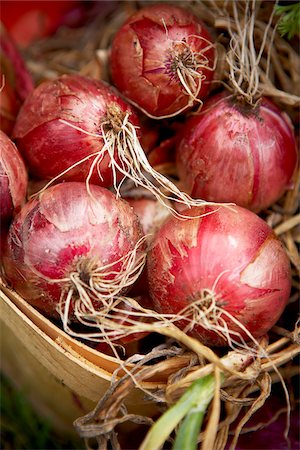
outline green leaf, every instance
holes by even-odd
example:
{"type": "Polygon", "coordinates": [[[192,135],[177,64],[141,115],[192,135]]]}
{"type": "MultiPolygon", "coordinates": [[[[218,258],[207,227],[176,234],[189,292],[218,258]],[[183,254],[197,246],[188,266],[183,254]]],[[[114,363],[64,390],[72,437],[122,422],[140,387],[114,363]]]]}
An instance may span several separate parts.
{"type": "Polygon", "coordinates": [[[287,35],[287,38],[290,39],[295,35],[300,33],[300,3],[298,2],[293,4],[287,5],[275,5],[275,12],[277,15],[281,15],[278,25],[278,30],[282,37],[283,36],[287,35]]]}
{"type": "MultiPolygon", "coordinates": [[[[193,436],[195,436],[195,431],[196,425],[199,421],[199,417],[193,416],[194,412],[204,416],[207,406],[210,402],[214,394],[215,383],[215,379],[213,375],[209,375],[193,382],[179,400],[163,414],[151,428],[145,438],[139,450],[156,450],[161,447],[172,432],[185,416],[191,414],[190,418],[192,422],[191,424],[185,423],[183,430],[183,435],[180,440],[186,439],[186,430],[194,429],[193,436]]],[[[190,447],[181,447],[180,450],[185,448],[190,450],[190,447]]],[[[202,421],[200,420],[200,426],[202,421]]],[[[196,437],[197,440],[198,433],[196,437]]]]}
{"type": "MultiPolygon", "coordinates": [[[[181,424],[177,433],[174,445],[172,450],[197,450],[197,445],[198,437],[201,430],[201,427],[205,413],[205,411],[200,411],[196,412],[192,412],[186,415],[181,424]]],[[[208,401],[207,407],[209,403],[208,401]]]]}

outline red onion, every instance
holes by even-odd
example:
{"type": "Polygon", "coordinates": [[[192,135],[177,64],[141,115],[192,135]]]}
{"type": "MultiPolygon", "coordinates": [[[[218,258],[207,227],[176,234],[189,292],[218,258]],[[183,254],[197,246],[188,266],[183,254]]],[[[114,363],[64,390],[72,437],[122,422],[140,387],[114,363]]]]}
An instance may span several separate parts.
{"type": "Polygon", "coordinates": [[[7,135],[0,130],[0,211],[0,216],[1,222],[7,222],[12,218],[13,214],[17,212],[25,201],[28,181],[26,168],[18,150],[13,142],[9,138],[7,135]]]}
{"type": "Polygon", "coordinates": [[[192,197],[217,202],[232,202],[257,212],[269,206],[280,198],[285,190],[292,187],[292,178],[297,165],[297,154],[296,143],[292,128],[286,116],[269,100],[263,98],[258,106],[254,107],[245,104],[241,104],[233,98],[222,94],[211,98],[202,110],[200,114],[187,120],[181,131],[181,136],[177,148],[177,164],[180,177],[184,188],[192,197]]]}
{"type": "Polygon", "coordinates": [[[201,208],[192,208],[188,214],[196,218],[179,220],[172,216],[165,222],[155,237],[152,250],[148,254],[148,273],[150,293],[155,308],[159,313],[178,315],[180,328],[188,328],[190,334],[210,346],[239,345],[245,341],[263,336],[278,320],[288,301],[291,285],[291,277],[289,259],[279,240],[268,225],[254,213],[241,207],[213,207],[208,206],[201,208]],[[208,214],[199,219],[200,214],[208,214]]]}
{"type": "MultiPolygon", "coordinates": [[[[80,161],[85,161],[66,172],[62,178],[77,181],[85,181],[88,176],[91,166],[95,162],[95,158],[104,146],[101,130],[102,125],[108,128],[117,128],[128,114],[132,123],[137,126],[138,120],[131,107],[124,103],[118,95],[108,85],[101,82],[77,75],[65,75],[55,80],[45,82],[38,86],[24,104],[19,114],[14,131],[14,137],[28,164],[30,170],[33,175],[43,179],[51,179],[61,174],[80,161]]],[[[108,151],[98,157],[100,166],[96,165],[91,175],[90,181],[107,187],[113,184],[113,172],[108,151]]],[[[115,152],[114,159],[119,158],[115,152]]],[[[120,173],[115,175],[120,179],[120,173]]]]}
{"type": "Polygon", "coordinates": [[[7,28],[10,32],[17,44],[24,48],[28,46],[35,41],[53,35],[60,26],[78,26],[82,23],[85,16],[86,2],[71,0],[60,0],[55,2],[43,1],[18,1],[2,0],[2,10],[3,20],[7,28]]]}
{"type": "Polygon", "coordinates": [[[0,43],[1,63],[0,67],[1,87],[0,97],[1,101],[0,115],[1,119],[1,130],[10,135],[12,131],[15,121],[17,115],[20,107],[29,93],[33,90],[33,82],[20,53],[18,49],[8,33],[2,24],[0,24],[0,43]]]}
{"type": "Polygon", "coordinates": [[[107,189],[97,186],[91,185],[89,194],[84,183],[71,182],[55,185],[27,203],[11,225],[3,260],[6,279],[23,298],[47,315],[56,317],[59,312],[63,320],[65,330],[69,332],[68,319],[76,319],[83,323],[93,322],[93,318],[99,311],[108,309],[114,297],[125,292],[138,276],[143,267],[145,255],[139,222],[132,209],[124,200],[118,199],[107,189]]]}
{"type": "Polygon", "coordinates": [[[152,168],[139,141],[139,124],[137,116],[131,107],[123,101],[117,92],[105,83],[77,75],[65,75],[55,80],[45,82],[38,86],[28,98],[19,112],[13,135],[33,176],[43,179],[77,181],[91,182],[106,187],[113,185],[119,195],[119,183],[121,179],[129,178],[138,186],[146,188],[167,205],[168,192],[174,194],[174,199],[186,205],[199,203],[180,191],[172,182],[152,168]]]}
{"type": "Polygon", "coordinates": [[[177,139],[176,135],[162,141],[159,145],[152,149],[148,156],[149,161],[153,167],[158,166],[162,166],[163,164],[167,164],[174,163],[175,157],[175,148],[177,139]]]}
{"type": "Polygon", "coordinates": [[[111,73],[113,82],[122,93],[133,103],[149,116],[156,118],[175,115],[189,108],[207,94],[214,71],[214,51],[210,35],[202,22],[187,10],[168,4],[156,4],[142,8],[127,20],[117,33],[112,44],[111,57],[111,73]]]}

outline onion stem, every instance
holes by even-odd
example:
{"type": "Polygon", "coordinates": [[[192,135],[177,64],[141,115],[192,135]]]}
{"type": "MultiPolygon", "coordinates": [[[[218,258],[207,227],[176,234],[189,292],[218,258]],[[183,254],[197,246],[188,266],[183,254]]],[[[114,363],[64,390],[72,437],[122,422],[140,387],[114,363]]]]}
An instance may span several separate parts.
{"type": "Polygon", "coordinates": [[[139,450],[156,450],[160,448],[178,424],[183,420],[178,433],[173,450],[191,450],[196,448],[197,441],[204,415],[208,406],[214,395],[215,387],[215,376],[211,374],[194,381],[178,401],[162,415],[149,431],[141,445],[139,450]]]}
{"type": "Polygon", "coordinates": [[[176,436],[175,442],[172,450],[197,450],[197,442],[199,434],[203,420],[205,412],[204,410],[200,410],[202,411],[192,412],[186,415],[181,424],[176,436]]]}

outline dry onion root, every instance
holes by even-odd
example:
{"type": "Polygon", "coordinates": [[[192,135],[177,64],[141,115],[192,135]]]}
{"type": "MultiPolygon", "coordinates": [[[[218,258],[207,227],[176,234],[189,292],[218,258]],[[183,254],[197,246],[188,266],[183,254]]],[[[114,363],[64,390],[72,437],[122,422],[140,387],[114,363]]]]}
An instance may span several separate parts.
{"type": "Polygon", "coordinates": [[[300,103],[299,88],[299,81],[300,59],[299,54],[292,44],[280,36],[277,30],[277,23],[274,19],[274,9],[275,3],[270,2],[261,7],[258,2],[248,0],[244,2],[211,2],[210,17],[213,26],[220,30],[226,30],[232,40],[229,44],[232,48],[227,54],[227,72],[223,80],[228,89],[233,83],[238,91],[239,89],[242,96],[247,96],[250,101],[255,101],[255,96],[264,95],[271,98],[284,108],[288,109],[290,113],[294,113],[291,108],[298,108],[300,103]],[[252,32],[243,33],[240,23],[245,23],[248,19],[249,28],[252,32]],[[254,22],[250,15],[246,16],[245,11],[256,13],[254,22]],[[247,49],[239,44],[247,41],[252,45],[247,49]],[[249,84],[247,88],[242,87],[243,78],[249,84]],[[240,62],[238,55],[243,58],[240,62]]]}
{"type": "MultiPolygon", "coordinates": [[[[262,93],[260,89],[260,70],[259,66],[262,55],[265,50],[267,37],[271,26],[275,10],[273,9],[263,35],[262,42],[259,51],[256,51],[254,41],[254,32],[256,16],[257,4],[255,0],[246,0],[243,14],[245,15],[241,18],[238,13],[238,8],[235,2],[232,3],[234,19],[235,30],[232,29],[229,20],[229,33],[231,37],[230,44],[230,49],[227,55],[227,61],[229,68],[229,79],[234,95],[245,100],[250,105],[255,106],[262,93]]],[[[272,46],[272,42],[268,45],[272,46]]]]}

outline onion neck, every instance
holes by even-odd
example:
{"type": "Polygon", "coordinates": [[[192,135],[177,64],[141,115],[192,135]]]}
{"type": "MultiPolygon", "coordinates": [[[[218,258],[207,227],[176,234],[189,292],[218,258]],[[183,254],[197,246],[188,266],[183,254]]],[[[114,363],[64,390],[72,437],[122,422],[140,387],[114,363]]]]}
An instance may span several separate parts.
{"type": "Polygon", "coordinates": [[[174,43],[172,49],[169,53],[165,63],[166,70],[172,77],[176,78],[180,81],[177,74],[179,69],[181,71],[193,70],[197,70],[197,63],[195,54],[191,51],[190,47],[181,43],[174,43]]]}
{"type": "Polygon", "coordinates": [[[104,131],[107,133],[112,131],[116,134],[120,132],[124,123],[126,116],[128,113],[121,110],[120,106],[117,103],[113,102],[115,103],[110,103],[107,107],[105,118],[102,124],[103,126],[104,131]]]}
{"type": "Polygon", "coordinates": [[[237,95],[230,96],[228,99],[228,103],[244,116],[249,117],[253,116],[257,118],[259,117],[260,106],[261,102],[261,98],[256,98],[258,99],[254,102],[250,102],[248,98],[242,95],[236,94],[237,95]]]}

